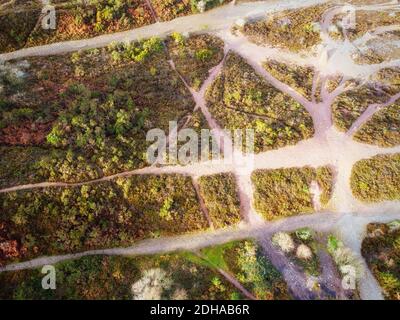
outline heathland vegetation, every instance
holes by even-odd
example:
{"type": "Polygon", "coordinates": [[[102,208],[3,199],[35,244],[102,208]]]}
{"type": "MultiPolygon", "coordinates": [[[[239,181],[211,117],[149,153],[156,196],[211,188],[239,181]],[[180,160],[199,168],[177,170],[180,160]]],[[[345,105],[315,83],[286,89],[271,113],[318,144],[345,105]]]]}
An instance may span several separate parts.
{"type": "MultiPolygon", "coordinates": [[[[92,179],[126,170],[132,170],[146,165],[146,151],[149,144],[146,140],[146,133],[153,128],[159,128],[168,132],[169,121],[175,121],[179,123],[192,114],[194,103],[189,92],[168,62],[160,39],[153,38],[143,41],[124,44],[112,44],[108,48],[96,49],[59,56],[31,58],[27,60],[6,64],[0,73],[2,88],[0,92],[1,115],[0,132],[1,153],[8,159],[12,155],[16,156],[15,171],[6,173],[8,185],[41,180],[57,180],[72,182],[92,179]],[[33,159],[30,163],[22,162],[26,158],[33,159]]],[[[193,114],[193,125],[202,128],[207,124],[193,114]]],[[[3,186],[7,183],[2,177],[3,186]]]]}
{"type": "Polygon", "coordinates": [[[382,155],[376,156],[370,159],[361,160],[354,165],[351,178],[351,185],[353,194],[359,199],[366,202],[373,202],[389,200],[400,200],[400,154],[395,154],[393,155],[382,155]]]}
{"type": "Polygon", "coordinates": [[[134,176],[130,178],[120,178],[115,181],[75,187],[51,188],[0,194],[1,217],[0,232],[2,248],[10,248],[6,250],[0,249],[0,264],[29,259],[39,256],[69,253],[87,250],[131,245],[137,240],[162,236],[174,235],[206,229],[208,225],[198,203],[196,192],[189,177],[174,175],[163,175],[161,176],[134,176]]]}
{"type": "Polygon", "coordinates": [[[314,198],[310,188],[313,181],[317,183],[321,191],[321,195],[318,200],[322,205],[326,205],[329,201],[332,193],[333,179],[333,173],[330,167],[321,167],[316,169],[308,167],[301,168],[290,168],[271,170],[257,170],[251,175],[255,190],[254,201],[256,210],[266,219],[271,220],[298,214],[314,213],[314,198]]]}
{"type": "Polygon", "coordinates": [[[246,23],[242,30],[247,37],[252,41],[258,44],[276,47],[280,47],[292,51],[297,52],[310,49],[321,42],[319,21],[321,20],[323,14],[329,5],[324,4],[299,9],[287,10],[280,12],[271,14],[265,19],[254,22],[246,23]]]}
{"type": "Polygon", "coordinates": [[[311,117],[301,105],[287,95],[278,90],[261,77],[246,63],[244,59],[231,52],[227,57],[221,74],[217,78],[207,92],[207,99],[210,111],[222,127],[230,130],[239,129],[255,129],[255,152],[260,152],[297,143],[301,140],[312,137],[314,130],[311,117]]]}
{"type": "Polygon", "coordinates": [[[227,274],[238,282],[258,299],[290,299],[288,288],[281,275],[265,257],[260,246],[254,240],[245,240],[217,246],[204,248],[197,252],[181,252],[152,256],[124,257],[100,256],[90,256],[71,261],[60,262],[55,265],[57,288],[53,290],[45,290],[41,287],[43,275],[39,269],[19,271],[4,272],[0,274],[0,284],[2,288],[0,295],[0,299],[166,299],[170,300],[195,299],[211,299],[234,300],[247,298],[242,291],[236,288],[224,275],[227,274]]]}
{"type": "Polygon", "coordinates": [[[383,290],[383,293],[386,299],[395,300],[400,300],[400,220],[396,220],[386,224],[376,224],[378,223],[369,224],[367,228],[367,234],[362,243],[362,254],[372,272],[378,281],[383,290]]]}

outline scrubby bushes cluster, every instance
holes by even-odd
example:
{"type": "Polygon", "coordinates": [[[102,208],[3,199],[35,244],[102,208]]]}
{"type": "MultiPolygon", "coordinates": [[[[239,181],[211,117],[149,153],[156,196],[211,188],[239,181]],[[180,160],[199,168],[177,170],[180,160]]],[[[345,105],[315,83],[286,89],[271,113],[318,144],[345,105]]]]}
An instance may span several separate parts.
{"type": "Polygon", "coordinates": [[[209,214],[214,226],[218,228],[234,225],[240,222],[241,218],[240,211],[240,204],[237,191],[237,188],[233,174],[215,174],[217,175],[203,176],[199,178],[200,191],[203,198],[209,214]]]}
{"type": "Polygon", "coordinates": [[[11,147],[0,146],[0,187],[3,188],[10,186],[19,184],[21,181],[29,183],[41,182],[41,179],[46,175],[47,169],[40,166],[40,160],[47,159],[42,162],[48,167],[48,161],[51,157],[49,150],[43,148],[33,147],[11,147]]]}
{"type": "Polygon", "coordinates": [[[394,95],[399,92],[400,88],[400,67],[387,67],[389,68],[384,68],[372,76],[372,81],[379,83],[381,87],[383,87],[385,91],[389,93],[390,95],[394,95]]]}
{"type": "Polygon", "coordinates": [[[400,200],[400,154],[395,154],[393,155],[381,155],[368,159],[358,161],[354,166],[352,170],[351,181],[351,186],[353,194],[359,199],[366,202],[373,202],[389,200],[400,200]]]}
{"type": "Polygon", "coordinates": [[[365,10],[357,10],[355,19],[356,25],[354,29],[348,30],[347,34],[350,39],[353,40],[363,35],[368,31],[372,31],[378,27],[382,27],[392,25],[398,25],[400,22],[400,16],[398,12],[383,11],[365,10]]]}
{"type": "Polygon", "coordinates": [[[208,76],[209,70],[220,62],[223,57],[223,41],[213,36],[204,34],[194,35],[186,38],[182,35],[178,33],[173,33],[167,42],[169,53],[177,69],[190,86],[198,90],[204,81],[208,76]]]}
{"type": "Polygon", "coordinates": [[[151,55],[155,53],[160,52],[163,48],[163,44],[160,38],[154,37],[139,42],[117,43],[113,43],[107,47],[110,52],[111,52],[111,56],[114,62],[127,61],[132,60],[136,62],[141,62],[151,55]]]}
{"type": "MultiPolygon", "coordinates": [[[[344,245],[342,241],[340,241],[337,237],[333,235],[329,235],[327,241],[327,249],[334,261],[337,267],[340,274],[344,276],[349,274],[349,268],[352,268],[354,270],[356,278],[355,280],[360,279],[363,275],[364,271],[363,267],[361,263],[352,250],[344,245]]],[[[354,274],[352,273],[350,275],[354,274]]]]}
{"type": "Polygon", "coordinates": [[[54,123],[51,131],[47,136],[47,144],[57,148],[69,148],[69,152],[73,154],[81,154],[102,171],[106,175],[124,168],[133,168],[142,165],[145,161],[146,145],[145,141],[146,131],[151,128],[144,126],[151,112],[147,108],[141,109],[136,107],[130,95],[124,92],[117,92],[113,95],[108,95],[104,102],[100,101],[93,92],[83,88],[81,92],[66,111],[60,113],[58,120],[54,123]]]}
{"type": "Polygon", "coordinates": [[[159,19],[166,21],[174,19],[178,17],[201,12],[211,9],[222,4],[228,3],[230,0],[150,0],[154,8],[159,19]]]}
{"type": "Polygon", "coordinates": [[[0,13],[0,52],[7,52],[17,50],[23,48],[28,40],[30,35],[36,24],[42,10],[38,7],[25,8],[20,11],[15,7],[8,10],[0,13]]]}
{"type": "Polygon", "coordinates": [[[98,35],[126,30],[150,24],[155,22],[151,15],[150,9],[144,1],[138,0],[129,0],[125,1],[117,0],[90,0],[84,3],[62,4],[56,4],[56,11],[57,19],[56,30],[45,30],[41,28],[35,28],[28,39],[26,46],[33,46],[56,42],[86,38],[98,35]]]}
{"type": "Polygon", "coordinates": [[[369,224],[367,228],[367,234],[362,243],[362,254],[366,261],[369,267],[381,286],[386,299],[395,300],[400,300],[400,220],[396,220],[386,224],[376,224],[378,223],[369,224]]]}
{"type": "MultiPolygon", "coordinates": [[[[15,161],[16,172],[6,174],[11,180],[9,185],[19,182],[34,182],[40,180],[46,180],[71,182],[84,181],[119,172],[146,166],[146,133],[149,129],[158,128],[168,131],[168,122],[174,120],[180,122],[192,114],[194,103],[189,92],[167,61],[160,39],[152,38],[144,41],[122,45],[116,44],[106,49],[93,49],[62,56],[54,56],[43,58],[30,58],[28,66],[23,70],[27,75],[22,78],[25,90],[23,94],[13,95],[8,84],[4,90],[6,95],[3,101],[4,124],[0,142],[11,147],[2,149],[2,153],[16,154],[21,151],[21,158],[26,157],[27,153],[39,154],[10,146],[22,143],[14,139],[13,125],[20,131],[27,126],[25,137],[30,137],[30,143],[48,151],[48,155],[43,153],[28,166],[21,161],[15,161]],[[116,51],[120,58],[117,62],[111,57],[116,51]],[[76,76],[76,67],[83,71],[83,75],[76,76]],[[39,132],[32,130],[33,126],[39,127],[39,132]],[[51,74],[44,72],[55,69],[51,74]],[[42,104],[46,106],[37,111],[42,104]],[[38,126],[43,123],[44,127],[38,126]]],[[[203,118],[193,114],[189,126],[196,126],[200,130],[206,125],[203,118]]],[[[7,183],[4,175],[1,182],[7,183]]]]}
{"type": "Polygon", "coordinates": [[[230,129],[255,129],[255,153],[294,144],[301,140],[309,138],[313,135],[314,131],[311,117],[301,105],[285,94],[275,88],[261,77],[238,55],[231,53],[227,56],[222,73],[217,78],[207,92],[207,99],[210,111],[223,128],[230,129]]]}
{"type": "Polygon", "coordinates": [[[282,47],[296,52],[309,49],[321,42],[319,21],[320,21],[324,12],[328,9],[329,5],[325,4],[296,9],[286,10],[278,13],[274,13],[265,19],[245,24],[242,31],[253,41],[259,44],[267,45],[277,47],[282,47]]]}
{"type": "Polygon", "coordinates": [[[317,182],[322,191],[320,200],[322,204],[326,204],[329,200],[332,193],[333,175],[330,167],[323,167],[315,169],[307,167],[301,168],[293,168],[270,170],[257,170],[252,175],[252,179],[255,189],[254,201],[256,210],[264,216],[268,220],[300,214],[310,213],[314,212],[313,200],[313,196],[310,191],[310,186],[313,180],[317,182]]]}
{"type": "Polygon", "coordinates": [[[157,15],[160,20],[165,21],[171,20],[178,17],[186,15],[191,14],[191,9],[190,0],[151,0],[151,2],[157,15]]]}
{"type": "Polygon", "coordinates": [[[227,3],[230,1],[228,0],[190,0],[191,4],[192,12],[194,13],[199,12],[203,12],[210,9],[222,4],[227,3]]]}
{"type": "Polygon", "coordinates": [[[245,285],[251,289],[255,296],[259,299],[275,300],[290,299],[287,286],[283,279],[281,274],[277,271],[270,261],[266,258],[261,249],[257,244],[252,241],[245,241],[240,244],[236,250],[238,256],[236,264],[240,271],[237,275],[238,279],[245,285]]]}
{"type": "Polygon", "coordinates": [[[128,25],[133,22],[133,18],[131,15],[127,15],[129,9],[135,1],[107,0],[90,0],[87,7],[77,7],[74,16],[75,22],[78,26],[83,24],[90,25],[94,25],[94,30],[98,31],[102,31],[110,23],[114,20],[119,20],[119,23],[128,25]]]}
{"type": "Polygon", "coordinates": [[[96,256],[92,257],[84,257],[78,260],[74,260],[62,262],[55,265],[56,275],[56,290],[44,290],[41,284],[43,276],[40,269],[0,273],[0,281],[2,289],[0,296],[1,299],[36,299],[40,300],[65,299],[82,299],[86,300],[109,299],[131,299],[132,297],[130,285],[138,278],[139,272],[138,267],[133,258],[107,257],[96,256]]]}
{"type": "Polygon", "coordinates": [[[40,190],[16,192],[1,194],[0,199],[2,214],[0,222],[3,226],[2,233],[2,242],[17,241],[19,254],[15,256],[1,255],[1,263],[32,258],[41,255],[51,255],[118,246],[127,246],[140,239],[164,235],[172,235],[199,230],[207,227],[207,222],[200,209],[191,179],[186,176],[136,176],[125,179],[120,178],[115,182],[107,182],[79,187],[51,188],[40,190]]]}

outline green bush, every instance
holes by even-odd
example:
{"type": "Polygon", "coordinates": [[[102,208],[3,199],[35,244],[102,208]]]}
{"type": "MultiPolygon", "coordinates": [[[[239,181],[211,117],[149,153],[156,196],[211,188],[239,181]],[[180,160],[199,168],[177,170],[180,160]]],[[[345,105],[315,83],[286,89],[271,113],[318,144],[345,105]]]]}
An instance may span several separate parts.
{"type": "Polygon", "coordinates": [[[209,49],[201,49],[197,51],[196,51],[195,55],[196,59],[200,60],[200,61],[204,62],[210,59],[213,55],[213,51],[209,49]]]}

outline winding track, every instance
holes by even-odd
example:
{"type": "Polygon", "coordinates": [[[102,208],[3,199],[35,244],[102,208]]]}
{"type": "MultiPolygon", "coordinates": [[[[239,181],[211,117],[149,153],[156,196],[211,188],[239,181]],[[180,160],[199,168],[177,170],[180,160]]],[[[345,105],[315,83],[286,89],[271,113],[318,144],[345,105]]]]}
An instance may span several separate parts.
{"type": "MultiPolygon", "coordinates": [[[[347,133],[339,133],[332,126],[331,105],[336,97],[347,90],[344,81],[330,94],[324,85],[321,91],[322,103],[315,100],[316,89],[313,85],[313,97],[310,102],[292,88],[271,76],[262,66],[262,62],[267,58],[280,60],[284,59],[314,66],[324,78],[325,85],[337,57],[334,55],[322,64],[314,57],[302,57],[280,50],[257,46],[249,42],[242,36],[235,37],[230,34],[229,29],[236,19],[246,16],[254,18],[262,16],[264,12],[276,7],[277,3],[273,1],[226,6],[200,15],[190,16],[126,32],[102,36],[91,39],[67,42],[25,49],[10,53],[0,55],[0,60],[8,60],[35,55],[45,55],[58,54],[77,50],[104,46],[113,41],[133,40],[154,36],[162,36],[174,31],[198,31],[206,22],[211,30],[225,41],[225,53],[232,50],[244,57],[257,73],[278,89],[287,94],[303,105],[312,116],[316,133],[314,138],[300,142],[296,145],[258,154],[252,159],[235,150],[235,155],[247,161],[254,160],[254,166],[245,170],[239,170],[233,165],[228,165],[221,161],[213,161],[185,166],[152,167],[126,172],[96,180],[73,184],[58,182],[48,182],[16,186],[0,190],[0,193],[38,188],[76,186],[105,181],[137,174],[179,173],[196,177],[207,174],[223,172],[233,172],[238,182],[242,213],[246,222],[238,229],[214,230],[182,236],[141,241],[129,248],[117,248],[88,251],[80,253],[34,259],[30,261],[8,265],[0,268],[0,272],[32,268],[89,255],[128,255],[151,254],[181,250],[192,250],[233,240],[251,237],[263,239],[267,254],[273,252],[268,239],[275,231],[292,230],[306,226],[325,232],[333,230],[340,234],[345,242],[362,260],[360,250],[366,224],[370,222],[385,222],[400,218],[399,202],[388,202],[368,206],[357,201],[351,193],[350,182],[351,169],[356,161],[379,154],[394,153],[400,152],[400,146],[387,149],[355,142],[350,136],[379,109],[388,105],[370,106],[347,133]],[[274,222],[263,222],[252,206],[253,193],[250,176],[253,169],[267,169],[297,167],[307,165],[316,167],[328,164],[334,166],[337,172],[333,197],[330,204],[333,212],[291,217],[274,222]]],[[[198,92],[188,87],[196,103],[196,107],[202,111],[212,129],[223,132],[208,110],[205,98],[205,92],[222,68],[222,63],[210,70],[210,75],[198,92]]],[[[365,274],[360,283],[360,291],[362,299],[381,299],[382,295],[379,285],[366,267],[365,274]]],[[[276,263],[285,276],[289,286],[301,298],[308,298],[302,275],[292,271],[284,272],[288,266],[282,265],[277,259],[276,263]]],[[[355,68],[359,75],[370,74],[388,65],[400,65],[400,61],[396,60],[389,63],[371,66],[363,66],[355,68]]],[[[326,31],[334,16],[326,14],[322,23],[324,46],[332,46],[332,41],[326,31]]],[[[375,10],[387,10],[392,5],[372,5],[364,8],[375,10]]],[[[279,8],[300,7],[296,1],[288,1],[279,8]]],[[[317,4],[325,1],[304,1],[302,5],[317,4]]],[[[352,76],[342,72],[344,79],[352,76]]],[[[350,53],[344,49],[342,56],[350,53]]],[[[397,99],[397,94],[388,103],[397,99]]]]}

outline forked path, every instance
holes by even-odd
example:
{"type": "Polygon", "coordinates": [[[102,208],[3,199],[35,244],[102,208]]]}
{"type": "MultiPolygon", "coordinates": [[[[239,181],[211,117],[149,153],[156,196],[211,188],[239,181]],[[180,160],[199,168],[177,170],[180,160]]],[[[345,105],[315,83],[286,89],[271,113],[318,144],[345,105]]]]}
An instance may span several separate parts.
{"type": "MultiPolygon", "coordinates": [[[[288,231],[307,226],[324,232],[333,231],[341,235],[344,241],[359,257],[363,262],[360,251],[366,224],[373,222],[383,222],[400,218],[399,202],[389,202],[373,205],[366,205],[355,199],[351,192],[350,181],[352,167],[357,161],[381,154],[400,153],[400,147],[385,148],[359,143],[351,139],[352,134],[379,109],[386,107],[400,96],[395,94],[386,104],[370,106],[347,133],[338,132],[332,125],[332,103],[337,96],[349,90],[346,81],[352,77],[369,75],[389,64],[361,66],[349,61],[350,52],[346,44],[334,42],[326,31],[334,16],[330,11],[324,17],[322,23],[322,41],[321,48],[335,49],[346,62],[346,70],[350,67],[352,73],[341,72],[343,78],[335,90],[329,92],[326,81],[337,76],[338,69],[337,62],[338,54],[327,55],[325,50],[320,49],[319,54],[326,58],[321,60],[314,56],[302,56],[289,53],[283,50],[261,47],[250,42],[243,36],[233,36],[229,30],[235,20],[244,16],[253,17],[263,16],[266,10],[276,9],[277,1],[225,6],[201,15],[186,17],[165,23],[160,23],[133,31],[89,39],[26,49],[11,53],[0,55],[0,59],[8,60],[33,55],[47,55],[106,45],[112,41],[130,40],[157,35],[163,35],[173,31],[190,31],[201,30],[200,25],[207,23],[225,43],[225,55],[230,49],[245,58],[258,74],[276,88],[299,102],[311,115],[315,130],[314,137],[294,145],[253,155],[242,154],[240,150],[233,150],[233,155],[237,160],[250,164],[244,168],[238,168],[234,162],[230,164],[223,160],[196,163],[185,166],[169,166],[161,167],[153,166],[81,183],[71,184],[60,182],[48,182],[16,186],[0,190],[0,193],[38,188],[75,186],[111,180],[120,177],[142,174],[152,174],[175,173],[188,175],[194,178],[204,175],[231,171],[236,177],[240,196],[242,214],[246,223],[238,228],[219,230],[211,230],[201,233],[142,241],[129,248],[118,248],[97,250],[59,256],[40,258],[25,262],[4,266],[0,271],[26,269],[90,255],[128,255],[151,254],[181,250],[192,250],[233,240],[249,238],[262,239],[263,247],[272,260],[282,271],[289,285],[299,298],[312,298],[306,287],[304,276],[285,262],[282,257],[277,256],[269,241],[272,234],[278,231],[288,231]],[[295,216],[274,222],[266,222],[261,219],[253,207],[253,187],[251,181],[251,175],[254,169],[270,169],[309,166],[315,167],[331,165],[336,173],[333,196],[329,206],[332,212],[295,216]],[[313,96],[310,102],[293,88],[275,78],[263,68],[262,63],[267,59],[285,60],[315,67],[316,72],[313,84],[313,96]],[[316,101],[318,79],[322,80],[321,96],[322,101],[316,101]],[[188,25],[192,21],[190,28],[184,30],[188,25]]],[[[209,110],[205,97],[206,90],[222,70],[223,61],[211,70],[208,78],[198,92],[188,86],[181,76],[196,103],[196,108],[202,111],[210,128],[214,129],[217,136],[224,138],[224,132],[209,110]]],[[[381,289],[367,267],[360,281],[360,296],[365,299],[382,299],[381,289]]],[[[280,9],[298,7],[298,1],[286,1],[284,5],[279,5],[280,9]]],[[[373,5],[361,7],[376,10],[387,10],[391,5],[373,5]]],[[[320,3],[324,1],[304,1],[302,5],[320,3]]],[[[395,60],[390,63],[399,67],[400,61],[395,60]]],[[[228,145],[220,144],[220,148],[223,152],[228,145]]],[[[175,69],[173,61],[170,66],[175,69]]]]}

